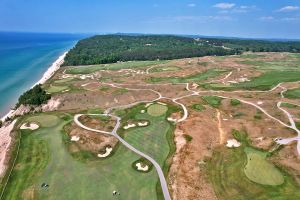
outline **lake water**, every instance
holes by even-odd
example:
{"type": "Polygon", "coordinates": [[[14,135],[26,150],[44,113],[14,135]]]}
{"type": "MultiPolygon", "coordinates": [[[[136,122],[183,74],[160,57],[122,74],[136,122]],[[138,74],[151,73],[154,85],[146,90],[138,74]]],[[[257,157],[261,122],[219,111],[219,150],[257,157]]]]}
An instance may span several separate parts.
{"type": "Polygon", "coordinates": [[[74,46],[79,39],[84,37],[83,35],[63,34],[28,33],[16,33],[0,32],[0,96],[1,94],[0,103],[0,115],[1,117],[9,111],[9,109],[15,105],[19,96],[25,91],[29,89],[33,84],[39,80],[47,69],[61,54],[74,46]]]}

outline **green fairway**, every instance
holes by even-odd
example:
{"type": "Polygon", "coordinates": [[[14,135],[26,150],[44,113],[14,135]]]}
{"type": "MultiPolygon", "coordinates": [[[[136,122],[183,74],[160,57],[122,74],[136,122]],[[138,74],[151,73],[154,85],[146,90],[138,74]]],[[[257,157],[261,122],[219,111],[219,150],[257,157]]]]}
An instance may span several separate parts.
{"type": "Polygon", "coordinates": [[[197,82],[209,79],[209,78],[213,78],[223,74],[223,73],[228,72],[228,70],[220,69],[210,69],[202,73],[198,73],[196,74],[183,77],[152,77],[148,80],[151,82],[163,82],[180,83],[193,82],[197,82]]]}
{"type": "Polygon", "coordinates": [[[42,126],[40,127],[51,127],[56,126],[59,122],[59,118],[56,116],[55,115],[41,114],[41,115],[29,117],[26,121],[31,122],[36,122],[40,125],[42,126]]]}
{"type": "Polygon", "coordinates": [[[64,86],[58,85],[60,86],[56,85],[50,85],[48,89],[47,87],[46,91],[49,93],[58,93],[69,89],[69,87],[68,86],[64,86]]]}
{"type": "Polygon", "coordinates": [[[88,74],[101,70],[111,70],[130,69],[139,68],[144,67],[161,64],[167,63],[167,61],[134,61],[130,62],[125,62],[110,64],[106,64],[96,65],[86,66],[72,67],[67,69],[66,72],[66,73],[71,74],[88,74]]]}
{"type": "Polygon", "coordinates": [[[297,89],[292,89],[288,90],[284,93],[284,97],[292,99],[299,99],[300,97],[300,88],[295,88],[297,89]]]}
{"type": "Polygon", "coordinates": [[[290,82],[299,81],[300,79],[300,71],[272,71],[264,73],[260,76],[253,78],[248,82],[245,82],[232,85],[236,87],[236,88],[251,89],[267,90],[270,89],[278,84],[282,82],[290,82]]]}
{"type": "Polygon", "coordinates": [[[160,67],[156,67],[149,70],[150,73],[164,72],[167,71],[176,71],[181,69],[180,67],[174,66],[164,66],[160,67]]]}
{"type": "Polygon", "coordinates": [[[54,83],[57,84],[64,83],[74,80],[74,78],[70,77],[71,78],[66,78],[58,80],[55,80],[54,83]]]}
{"type": "Polygon", "coordinates": [[[266,160],[266,158],[267,154],[250,148],[245,148],[245,152],[247,155],[247,163],[244,169],[244,171],[247,177],[251,180],[257,183],[264,185],[280,185],[284,183],[284,179],[282,174],[281,173],[275,166],[266,160]]]}
{"type": "MultiPolygon", "coordinates": [[[[99,199],[117,199],[111,194],[116,189],[120,194],[119,199],[141,199],[154,200],[157,196],[156,185],[158,181],[158,177],[155,170],[145,173],[141,173],[132,168],[132,163],[141,158],[120,144],[114,155],[106,159],[92,162],[81,162],[73,158],[69,153],[63,142],[61,133],[63,126],[69,122],[59,118],[53,117],[57,119],[57,125],[49,127],[43,127],[34,132],[26,131],[22,131],[22,136],[20,152],[4,195],[4,199],[60,199],[64,200],[99,199]],[[49,188],[41,188],[42,183],[48,184],[49,188]]],[[[50,119],[50,115],[37,115],[26,120],[29,121],[37,121],[44,125],[50,119]]]]}
{"type": "Polygon", "coordinates": [[[147,109],[148,114],[155,117],[158,116],[164,115],[167,111],[168,107],[163,105],[157,104],[152,104],[154,105],[150,105],[147,109]]]}

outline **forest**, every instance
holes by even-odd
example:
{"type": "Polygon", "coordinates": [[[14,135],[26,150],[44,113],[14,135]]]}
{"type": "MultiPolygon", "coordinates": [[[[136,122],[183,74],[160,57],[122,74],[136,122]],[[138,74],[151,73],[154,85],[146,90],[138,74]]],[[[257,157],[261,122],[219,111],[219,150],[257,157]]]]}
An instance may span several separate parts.
{"type": "Polygon", "coordinates": [[[81,40],[68,53],[65,59],[64,66],[88,65],[99,64],[114,63],[120,61],[163,60],[207,56],[219,56],[240,54],[245,51],[260,52],[300,52],[300,42],[255,40],[233,39],[197,38],[167,35],[99,35],[81,40]]]}

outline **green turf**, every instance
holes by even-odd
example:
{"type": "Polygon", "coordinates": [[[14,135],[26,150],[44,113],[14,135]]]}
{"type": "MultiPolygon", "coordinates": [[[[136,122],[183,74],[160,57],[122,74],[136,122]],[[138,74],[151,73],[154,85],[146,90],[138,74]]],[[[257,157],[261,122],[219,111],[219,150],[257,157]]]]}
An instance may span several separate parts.
{"type": "Polygon", "coordinates": [[[31,122],[37,122],[40,126],[45,127],[51,127],[56,126],[59,122],[59,118],[56,116],[55,115],[41,114],[41,115],[29,117],[26,121],[31,122]]]}
{"type": "Polygon", "coordinates": [[[237,99],[231,99],[230,102],[232,106],[236,106],[241,104],[241,102],[237,99]]]}
{"type": "Polygon", "coordinates": [[[181,69],[180,67],[174,66],[163,66],[159,67],[156,67],[149,70],[150,73],[164,72],[167,71],[176,71],[181,69]]]}
{"type": "Polygon", "coordinates": [[[245,174],[251,181],[264,185],[280,185],[284,183],[284,178],[280,171],[271,163],[266,160],[267,153],[262,152],[251,148],[245,148],[245,152],[247,155],[247,163],[244,169],[245,174]]]}
{"type": "Polygon", "coordinates": [[[205,108],[202,104],[193,104],[192,107],[192,109],[197,111],[200,112],[206,109],[205,108]]]}
{"type": "MultiPolygon", "coordinates": [[[[158,181],[158,177],[155,170],[145,173],[140,173],[132,168],[132,163],[141,158],[120,144],[114,155],[106,159],[87,163],[81,162],[72,157],[63,143],[61,130],[68,121],[59,120],[58,125],[51,127],[41,128],[21,140],[20,156],[18,158],[6,191],[4,199],[23,199],[24,195],[30,196],[30,194],[34,194],[34,199],[62,199],[66,200],[70,199],[74,200],[85,199],[117,199],[111,194],[115,189],[121,193],[119,199],[144,199],[148,200],[156,199],[157,192],[156,185],[158,181]],[[50,184],[48,189],[40,187],[42,183],[50,184]]],[[[39,115],[32,119],[40,118],[42,123],[46,121],[43,115],[39,115]]]]}
{"type": "Polygon", "coordinates": [[[203,96],[202,99],[211,106],[215,108],[218,108],[221,104],[222,98],[215,96],[203,96]]]}
{"type": "Polygon", "coordinates": [[[134,61],[130,62],[126,62],[110,64],[95,65],[89,66],[72,67],[67,69],[66,72],[66,73],[71,74],[88,74],[101,70],[114,70],[127,69],[131,69],[145,67],[159,64],[163,64],[167,62],[168,61],[134,61]]]}
{"type": "Polygon", "coordinates": [[[62,92],[69,89],[69,88],[68,86],[56,85],[50,85],[48,89],[47,87],[46,91],[49,93],[57,93],[62,92]]]}
{"type": "Polygon", "coordinates": [[[149,78],[149,81],[154,83],[159,82],[166,82],[177,83],[196,82],[202,81],[207,79],[216,77],[228,71],[229,70],[219,69],[210,69],[202,73],[199,73],[183,77],[153,77],[149,78]]]}
{"type": "Polygon", "coordinates": [[[295,99],[300,99],[300,88],[295,88],[297,89],[293,89],[287,90],[284,94],[284,95],[286,98],[295,99]]]}
{"type": "Polygon", "coordinates": [[[74,80],[74,78],[70,77],[68,78],[61,79],[59,80],[55,80],[54,83],[57,84],[64,83],[74,80]]]}
{"type": "Polygon", "coordinates": [[[157,104],[152,104],[154,105],[150,105],[147,109],[147,113],[150,115],[155,117],[158,116],[164,115],[167,111],[168,107],[163,105],[157,104]]]}
{"type": "Polygon", "coordinates": [[[299,81],[300,79],[300,71],[270,71],[265,73],[260,76],[253,78],[248,82],[239,83],[237,84],[232,84],[237,88],[249,89],[251,90],[253,89],[266,90],[270,89],[278,84],[282,82],[290,82],[299,81]]]}
{"type": "Polygon", "coordinates": [[[293,108],[297,108],[298,106],[297,105],[285,102],[283,102],[282,104],[281,102],[281,107],[293,108]]]}
{"type": "Polygon", "coordinates": [[[262,58],[267,57],[265,55],[257,54],[243,54],[236,57],[241,58],[248,58],[249,59],[262,58]]]}

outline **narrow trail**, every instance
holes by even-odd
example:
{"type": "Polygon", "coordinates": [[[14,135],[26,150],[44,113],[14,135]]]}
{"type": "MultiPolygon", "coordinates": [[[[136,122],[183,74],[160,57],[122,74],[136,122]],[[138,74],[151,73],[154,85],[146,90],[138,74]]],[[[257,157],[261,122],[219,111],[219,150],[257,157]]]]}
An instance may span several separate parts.
{"type": "Polygon", "coordinates": [[[217,115],[218,127],[220,142],[218,143],[223,144],[225,143],[226,132],[223,130],[222,126],[222,123],[221,114],[219,110],[217,108],[217,115]]]}

